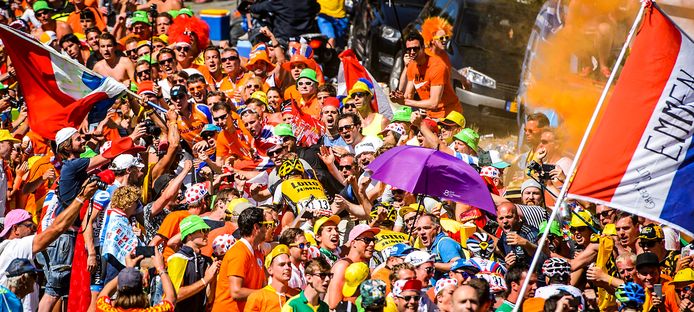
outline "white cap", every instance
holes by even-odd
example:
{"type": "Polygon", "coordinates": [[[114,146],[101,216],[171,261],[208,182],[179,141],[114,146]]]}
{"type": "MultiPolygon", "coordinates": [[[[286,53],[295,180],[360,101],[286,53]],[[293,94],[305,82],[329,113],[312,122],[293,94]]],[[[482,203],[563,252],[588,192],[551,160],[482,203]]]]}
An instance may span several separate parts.
{"type": "Polygon", "coordinates": [[[57,132],[55,137],[56,145],[57,146],[61,145],[64,142],[71,138],[74,134],[78,132],[78,130],[74,128],[70,127],[67,127],[62,129],[57,132]]]}
{"type": "Polygon", "coordinates": [[[141,163],[139,159],[129,154],[121,154],[114,159],[110,165],[109,169],[117,171],[124,170],[134,167],[143,168],[144,164],[141,163]]]}
{"type": "Polygon", "coordinates": [[[360,143],[355,146],[355,156],[359,156],[361,154],[365,152],[369,152],[374,153],[380,148],[383,146],[383,141],[376,137],[368,136],[363,139],[360,143]]]}
{"type": "Polygon", "coordinates": [[[421,250],[415,250],[406,256],[404,261],[408,263],[410,263],[414,266],[417,267],[427,262],[434,262],[435,257],[436,256],[428,253],[428,252],[421,250]]]}

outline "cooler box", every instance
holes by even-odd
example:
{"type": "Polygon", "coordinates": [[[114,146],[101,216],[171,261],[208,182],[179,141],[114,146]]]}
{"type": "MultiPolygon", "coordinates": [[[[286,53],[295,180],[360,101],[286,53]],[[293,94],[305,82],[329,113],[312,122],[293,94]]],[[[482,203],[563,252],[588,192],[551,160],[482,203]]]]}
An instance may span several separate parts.
{"type": "Polygon", "coordinates": [[[228,40],[230,39],[229,35],[230,31],[230,13],[228,10],[218,9],[208,9],[200,11],[200,15],[201,19],[207,23],[210,27],[210,39],[215,41],[228,40]]]}
{"type": "Polygon", "coordinates": [[[238,40],[236,46],[239,56],[245,58],[249,58],[252,47],[252,45],[250,41],[246,40],[238,40]]]}

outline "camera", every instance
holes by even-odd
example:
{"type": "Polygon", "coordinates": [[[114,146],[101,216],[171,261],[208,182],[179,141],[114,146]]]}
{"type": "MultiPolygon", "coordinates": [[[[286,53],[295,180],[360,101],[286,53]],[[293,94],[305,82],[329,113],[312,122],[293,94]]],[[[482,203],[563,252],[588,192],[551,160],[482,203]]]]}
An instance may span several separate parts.
{"type": "Polygon", "coordinates": [[[101,180],[98,176],[95,175],[89,176],[88,183],[94,182],[95,180],[97,188],[101,190],[105,190],[107,189],[109,185],[105,182],[101,180]]]}
{"type": "Polygon", "coordinates": [[[536,161],[532,161],[527,165],[527,169],[537,173],[540,180],[547,180],[551,179],[550,173],[549,172],[555,169],[555,165],[542,164],[542,165],[536,162],[536,161]]]}
{"type": "Polygon", "coordinates": [[[145,131],[147,135],[150,135],[156,137],[160,136],[162,132],[161,128],[159,128],[151,119],[147,119],[142,123],[144,123],[145,131]]]}

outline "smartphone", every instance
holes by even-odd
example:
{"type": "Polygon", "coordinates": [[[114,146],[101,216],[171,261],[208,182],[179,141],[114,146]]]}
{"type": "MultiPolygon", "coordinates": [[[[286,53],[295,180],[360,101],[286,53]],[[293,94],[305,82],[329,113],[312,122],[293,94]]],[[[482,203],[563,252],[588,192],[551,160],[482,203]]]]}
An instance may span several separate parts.
{"type": "Polygon", "coordinates": [[[137,246],[135,251],[135,255],[138,256],[142,255],[143,256],[146,258],[148,258],[154,256],[154,246],[137,246]]]}
{"type": "Polygon", "coordinates": [[[663,295],[662,290],[662,284],[654,284],[654,294],[659,297],[662,298],[663,295]]]}

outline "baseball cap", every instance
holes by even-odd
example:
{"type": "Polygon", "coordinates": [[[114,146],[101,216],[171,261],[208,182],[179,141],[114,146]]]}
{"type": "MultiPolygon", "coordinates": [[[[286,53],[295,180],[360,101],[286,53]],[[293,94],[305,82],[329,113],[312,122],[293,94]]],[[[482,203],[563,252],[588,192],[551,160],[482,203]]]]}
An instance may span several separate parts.
{"type": "Polygon", "coordinates": [[[65,127],[67,128],[63,128],[57,132],[55,137],[56,145],[57,146],[61,145],[64,142],[71,138],[74,134],[78,132],[77,129],[70,127],[65,127]]]}
{"type": "Polygon", "coordinates": [[[393,283],[392,292],[394,297],[400,297],[401,293],[405,291],[413,290],[419,292],[421,291],[423,286],[421,281],[414,279],[407,280],[398,280],[393,283]]]}
{"type": "Polygon", "coordinates": [[[120,271],[117,278],[118,282],[118,290],[129,289],[136,289],[142,287],[142,275],[138,269],[129,267],[127,267],[120,271]]]}
{"type": "Polygon", "coordinates": [[[490,156],[491,160],[492,166],[499,169],[503,169],[508,167],[511,165],[510,164],[503,160],[501,156],[500,157],[500,152],[496,150],[489,150],[488,152],[490,156]]]}
{"type": "Polygon", "coordinates": [[[311,80],[317,83],[318,82],[317,78],[317,74],[316,71],[310,68],[306,68],[302,70],[298,78],[297,79],[297,83],[299,79],[304,78],[311,80]]]}
{"type": "Polygon", "coordinates": [[[53,10],[46,1],[37,1],[33,4],[32,8],[34,12],[38,13],[39,11],[46,10],[53,10]]]}
{"type": "Polygon", "coordinates": [[[454,135],[454,138],[461,141],[465,143],[472,149],[475,151],[479,150],[478,149],[478,145],[480,137],[478,133],[475,131],[469,128],[464,128],[458,133],[454,135]]]}
{"type": "Polygon", "coordinates": [[[131,20],[131,25],[133,25],[136,23],[143,23],[147,25],[151,25],[151,23],[147,17],[139,15],[135,15],[131,17],[130,22],[131,20]]]}
{"type": "Polygon", "coordinates": [[[381,229],[377,228],[374,228],[366,224],[359,224],[354,227],[351,230],[349,234],[347,243],[351,242],[363,234],[368,232],[372,232],[375,235],[379,233],[381,229]]]}
{"type": "Polygon", "coordinates": [[[280,137],[285,136],[295,137],[291,125],[285,123],[281,123],[281,124],[276,125],[273,130],[273,134],[276,136],[280,137]]]}
{"type": "Polygon", "coordinates": [[[485,166],[481,168],[480,172],[480,176],[484,177],[495,178],[500,178],[500,171],[496,168],[492,166],[485,166]]]}
{"type": "MultiPolygon", "coordinates": [[[[553,222],[550,225],[549,234],[550,234],[561,237],[563,236],[559,222],[555,221],[551,221],[553,222]]],[[[539,228],[539,232],[542,233],[544,232],[548,223],[547,220],[544,220],[540,223],[539,228]]]]}
{"type": "Polygon", "coordinates": [[[462,128],[466,126],[466,120],[462,114],[456,111],[451,111],[443,120],[439,121],[439,123],[447,126],[458,126],[462,128]]]}
{"type": "Polygon", "coordinates": [[[434,262],[435,257],[436,256],[428,253],[428,252],[421,250],[415,250],[408,254],[405,258],[405,262],[410,263],[414,266],[417,267],[425,263],[430,262],[434,262]]]}
{"type": "Polygon", "coordinates": [[[402,243],[398,243],[390,247],[390,252],[389,257],[404,257],[415,250],[414,248],[406,244],[402,243]]]}
{"type": "Polygon", "coordinates": [[[573,228],[581,227],[594,226],[592,215],[589,211],[585,210],[584,210],[576,212],[572,214],[571,220],[569,226],[573,228]]]}
{"type": "Polygon", "coordinates": [[[639,234],[639,239],[644,240],[660,240],[664,239],[664,234],[661,226],[653,224],[649,224],[642,227],[639,234]]]}
{"type": "Polygon", "coordinates": [[[645,253],[638,254],[637,257],[635,265],[637,269],[638,269],[645,266],[654,266],[658,267],[660,266],[660,262],[657,255],[653,253],[649,252],[645,252],[645,253]]]}
{"type": "Polygon", "coordinates": [[[280,255],[285,254],[289,255],[289,250],[288,246],[283,244],[278,244],[280,245],[275,246],[271,251],[265,258],[265,260],[264,264],[267,269],[271,266],[272,262],[276,257],[280,255]]]}
{"type": "Polygon", "coordinates": [[[268,104],[267,95],[264,91],[258,90],[259,91],[254,91],[249,98],[258,100],[261,102],[266,105],[268,104]]]}
{"type": "Polygon", "coordinates": [[[472,262],[470,260],[464,259],[460,259],[456,260],[453,264],[450,269],[450,271],[453,271],[461,269],[469,270],[476,273],[480,271],[480,268],[472,262]]]}
{"type": "Polygon", "coordinates": [[[197,231],[206,230],[210,230],[210,228],[200,216],[196,215],[191,215],[183,219],[182,219],[179,225],[181,236],[181,240],[185,240],[187,236],[196,232],[197,231]]]}
{"type": "Polygon", "coordinates": [[[359,287],[360,293],[362,306],[366,308],[374,308],[381,307],[385,306],[386,302],[386,285],[383,281],[375,279],[370,279],[363,282],[359,287]]]}
{"type": "Polygon", "coordinates": [[[132,167],[143,168],[144,164],[141,163],[139,159],[134,156],[130,154],[121,154],[114,159],[109,167],[109,169],[116,171],[126,170],[132,167]]]}
{"type": "Polygon", "coordinates": [[[23,209],[14,209],[7,213],[4,219],[3,226],[3,230],[0,234],[0,237],[5,237],[13,226],[21,223],[32,218],[30,213],[23,209]]]}
{"type": "Polygon", "coordinates": [[[200,133],[202,136],[202,133],[207,132],[218,132],[222,130],[221,128],[213,124],[206,124],[203,128],[200,133]]]}
{"type": "Polygon", "coordinates": [[[158,61],[150,54],[145,54],[137,59],[137,62],[144,61],[150,64],[150,65],[157,64],[158,64],[158,61]]]}
{"type": "Polygon", "coordinates": [[[420,206],[419,203],[414,203],[407,206],[400,208],[399,213],[398,211],[399,214],[402,218],[409,213],[418,211],[423,212],[425,208],[424,206],[420,206]]]}
{"type": "Polygon", "coordinates": [[[395,122],[404,122],[409,123],[411,119],[412,109],[411,107],[407,106],[402,106],[394,111],[393,113],[393,117],[392,121],[395,122]]]}
{"type": "Polygon", "coordinates": [[[188,93],[186,87],[182,85],[175,85],[171,88],[170,95],[172,99],[178,98],[185,94],[186,96],[188,93]]]}
{"type": "Polygon", "coordinates": [[[369,277],[370,270],[367,264],[363,262],[356,262],[351,264],[347,267],[345,271],[344,278],[345,282],[342,289],[342,293],[344,297],[350,297],[354,295],[359,285],[369,277]]]}
{"type": "Polygon", "coordinates": [[[25,258],[16,258],[12,260],[6,270],[6,277],[16,277],[26,273],[35,273],[42,272],[42,270],[36,268],[31,262],[31,261],[25,258]]]}
{"type": "Polygon", "coordinates": [[[158,198],[160,194],[161,194],[168,184],[174,177],[172,174],[167,174],[162,175],[155,180],[153,184],[153,196],[154,198],[158,198]]]}
{"type": "Polygon", "coordinates": [[[337,225],[341,220],[339,216],[335,215],[334,215],[327,217],[323,217],[319,218],[314,224],[313,231],[316,236],[321,226],[323,226],[326,222],[331,221],[337,225]]]}
{"type": "Polygon", "coordinates": [[[382,135],[389,131],[392,131],[396,133],[400,136],[404,136],[406,133],[405,129],[403,125],[399,123],[389,123],[380,134],[382,135]]]}
{"type": "Polygon", "coordinates": [[[363,139],[359,144],[355,145],[355,156],[359,156],[361,154],[366,152],[370,152],[374,153],[383,146],[383,141],[376,137],[368,136],[363,139]]]}
{"type": "Polygon", "coordinates": [[[194,184],[189,188],[185,192],[185,200],[188,205],[196,205],[200,203],[205,197],[208,193],[209,186],[209,182],[204,182],[202,183],[198,183],[194,184]]]}
{"type": "Polygon", "coordinates": [[[452,286],[453,287],[457,287],[457,280],[450,278],[442,278],[437,281],[434,288],[436,292],[433,292],[437,295],[443,290],[448,287],[452,286]]]}
{"type": "Polygon", "coordinates": [[[694,269],[690,268],[685,268],[680,270],[679,270],[676,274],[672,282],[675,283],[693,283],[694,281],[694,269]]]}
{"type": "Polygon", "coordinates": [[[194,15],[193,11],[191,9],[187,8],[183,8],[179,10],[178,11],[178,15],[184,14],[190,16],[188,17],[193,17],[194,15]]]}

